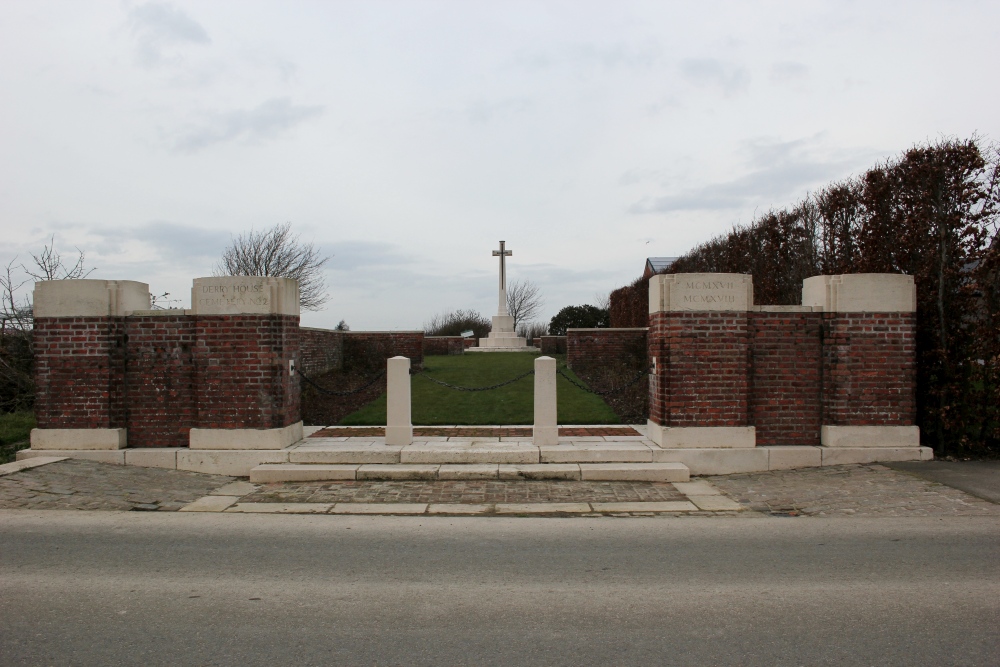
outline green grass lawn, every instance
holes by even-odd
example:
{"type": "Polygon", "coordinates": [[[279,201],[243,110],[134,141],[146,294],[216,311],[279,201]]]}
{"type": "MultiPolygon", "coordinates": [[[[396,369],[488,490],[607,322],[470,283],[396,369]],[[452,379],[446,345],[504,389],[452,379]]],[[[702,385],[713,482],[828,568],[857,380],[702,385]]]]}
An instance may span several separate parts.
{"type": "MultiPolygon", "coordinates": [[[[411,378],[412,406],[412,422],[417,425],[461,425],[482,424],[505,425],[530,425],[533,421],[533,375],[496,390],[473,392],[463,392],[440,386],[417,374],[411,378]]],[[[538,355],[530,353],[473,353],[453,356],[429,356],[424,359],[425,372],[431,377],[455,385],[467,387],[489,386],[508,380],[533,369],[533,363],[538,355]]],[[[617,424],[621,421],[601,398],[575,387],[562,377],[557,375],[558,419],[559,424],[617,424]]],[[[386,421],[386,395],[341,420],[342,425],[384,425],[386,421]]],[[[560,368],[579,381],[565,366],[565,355],[554,355],[560,368]]]]}
{"type": "Polygon", "coordinates": [[[31,429],[35,427],[36,422],[33,413],[25,411],[10,413],[0,414],[0,463],[5,463],[13,461],[17,450],[27,447],[31,429]]]}

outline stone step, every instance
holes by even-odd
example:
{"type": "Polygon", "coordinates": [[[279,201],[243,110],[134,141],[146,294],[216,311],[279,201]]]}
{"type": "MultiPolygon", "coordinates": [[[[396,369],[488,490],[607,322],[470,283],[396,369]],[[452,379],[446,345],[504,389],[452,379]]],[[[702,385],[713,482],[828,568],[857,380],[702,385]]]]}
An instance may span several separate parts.
{"type": "Polygon", "coordinates": [[[259,465],[250,469],[250,482],[255,483],[310,481],[378,480],[529,480],[560,479],[564,480],[686,482],[691,477],[688,467],[680,463],[633,463],[483,464],[359,464],[276,463],[259,465]]]}

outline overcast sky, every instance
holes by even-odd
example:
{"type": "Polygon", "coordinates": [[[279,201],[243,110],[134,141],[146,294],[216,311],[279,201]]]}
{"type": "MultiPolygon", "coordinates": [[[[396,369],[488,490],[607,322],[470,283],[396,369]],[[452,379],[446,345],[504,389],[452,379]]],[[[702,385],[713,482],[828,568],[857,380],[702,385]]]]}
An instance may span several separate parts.
{"type": "Polygon", "coordinates": [[[948,136],[1000,139],[1000,89],[996,84],[1000,2],[523,2],[426,1],[283,2],[200,0],[171,2],[3,0],[0,11],[0,261],[37,252],[53,233],[60,250],[83,249],[98,278],[140,280],[189,304],[191,279],[208,275],[233,234],[286,222],[329,255],[330,300],[324,312],[303,314],[307,326],[332,326],[344,318],[353,329],[417,329],[434,314],[461,307],[495,313],[497,266],[491,252],[502,238],[513,251],[507,275],[536,282],[545,297],[545,320],[564,306],[586,303],[640,275],[646,256],[677,255],[768,208],[786,206],[831,181],[854,174],[915,144],[948,136]]]}

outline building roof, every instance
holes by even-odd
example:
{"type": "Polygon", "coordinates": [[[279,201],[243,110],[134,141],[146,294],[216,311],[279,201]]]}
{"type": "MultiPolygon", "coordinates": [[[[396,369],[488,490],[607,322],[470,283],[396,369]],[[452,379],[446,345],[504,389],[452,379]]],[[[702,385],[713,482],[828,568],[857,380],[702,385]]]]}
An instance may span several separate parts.
{"type": "Polygon", "coordinates": [[[660,273],[670,267],[678,258],[676,257],[648,257],[646,260],[646,264],[644,272],[644,277],[648,277],[660,273]]]}

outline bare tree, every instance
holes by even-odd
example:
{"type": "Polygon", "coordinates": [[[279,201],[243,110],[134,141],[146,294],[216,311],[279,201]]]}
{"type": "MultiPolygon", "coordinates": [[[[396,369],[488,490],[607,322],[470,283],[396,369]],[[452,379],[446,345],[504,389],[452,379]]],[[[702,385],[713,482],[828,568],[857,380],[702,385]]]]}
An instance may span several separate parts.
{"type": "Polygon", "coordinates": [[[519,323],[529,321],[537,315],[544,303],[541,297],[538,286],[526,279],[520,279],[507,286],[507,302],[508,312],[514,319],[514,325],[515,331],[519,323]]]}
{"type": "Polygon", "coordinates": [[[31,254],[34,264],[31,268],[21,265],[25,273],[36,280],[82,279],[94,272],[95,268],[85,269],[85,253],[77,248],[78,257],[72,266],[68,266],[63,262],[62,257],[55,249],[54,234],[48,243],[39,254],[31,254]]]}
{"type": "Polygon", "coordinates": [[[236,237],[225,251],[215,269],[215,275],[270,276],[292,278],[298,281],[301,309],[314,311],[321,310],[329,298],[322,269],[330,257],[322,257],[312,243],[301,242],[298,235],[292,234],[290,223],[283,223],[264,231],[251,230],[236,237]]]}
{"type": "Polygon", "coordinates": [[[32,253],[33,265],[16,264],[17,257],[10,261],[0,272],[0,411],[30,409],[34,396],[33,306],[28,295],[19,296],[20,289],[34,280],[83,279],[94,270],[85,268],[84,253],[77,248],[78,255],[73,265],[67,265],[56,250],[54,236],[38,255],[32,253]]]}
{"type": "Polygon", "coordinates": [[[610,298],[611,292],[597,292],[594,296],[594,303],[599,309],[606,310],[610,310],[610,298]]]}

